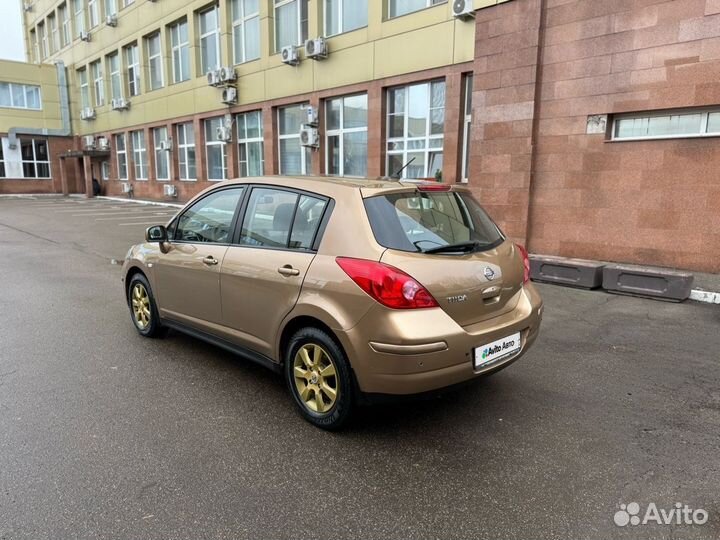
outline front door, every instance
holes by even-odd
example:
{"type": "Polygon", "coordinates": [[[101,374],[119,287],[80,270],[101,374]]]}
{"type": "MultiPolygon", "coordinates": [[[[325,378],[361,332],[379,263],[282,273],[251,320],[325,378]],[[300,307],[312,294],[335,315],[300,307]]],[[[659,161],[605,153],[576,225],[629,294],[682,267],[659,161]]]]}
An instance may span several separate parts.
{"type": "Polygon", "coordinates": [[[305,275],[314,258],[313,242],[328,201],[322,197],[274,188],[255,187],[250,195],[240,232],[238,244],[229,248],[222,265],[221,282],[224,325],[233,331],[234,337],[240,344],[273,358],[275,338],[281,323],[297,302],[305,275]]]}
{"type": "Polygon", "coordinates": [[[220,293],[220,270],[230,243],[234,222],[245,187],[240,186],[214,191],[196,202],[182,213],[171,231],[170,249],[159,257],[155,270],[155,280],[161,317],[172,319],[206,330],[217,324],[222,324],[220,293]]]}

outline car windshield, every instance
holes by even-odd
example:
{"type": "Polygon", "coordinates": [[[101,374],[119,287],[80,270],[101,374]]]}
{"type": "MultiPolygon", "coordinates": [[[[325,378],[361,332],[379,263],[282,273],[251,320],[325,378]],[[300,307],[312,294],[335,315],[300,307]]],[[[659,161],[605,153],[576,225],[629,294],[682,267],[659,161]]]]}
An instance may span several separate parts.
{"type": "Polygon", "coordinates": [[[374,235],[379,244],[387,248],[409,252],[438,253],[464,253],[491,249],[501,244],[505,238],[499,229],[470,194],[462,192],[427,192],[414,191],[369,197],[365,201],[365,206],[374,235]]]}

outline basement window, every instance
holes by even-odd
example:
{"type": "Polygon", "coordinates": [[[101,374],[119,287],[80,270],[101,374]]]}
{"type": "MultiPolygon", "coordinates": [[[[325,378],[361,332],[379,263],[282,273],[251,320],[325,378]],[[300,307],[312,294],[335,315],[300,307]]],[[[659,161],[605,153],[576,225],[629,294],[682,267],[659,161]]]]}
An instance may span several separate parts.
{"type": "Polygon", "coordinates": [[[612,134],[612,140],[621,141],[644,140],[720,136],[720,107],[711,109],[690,109],[644,114],[619,115],[614,118],[612,134]]]}

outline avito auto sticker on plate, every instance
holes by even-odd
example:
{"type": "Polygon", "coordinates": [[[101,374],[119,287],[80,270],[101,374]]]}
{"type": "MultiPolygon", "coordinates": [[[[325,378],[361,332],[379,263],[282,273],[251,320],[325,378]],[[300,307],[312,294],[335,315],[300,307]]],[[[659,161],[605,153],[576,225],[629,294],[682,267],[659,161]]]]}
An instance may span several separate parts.
{"type": "Polygon", "coordinates": [[[495,341],[491,343],[474,349],[474,368],[477,369],[518,352],[521,347],[521,335],[519,331],[518,333],[512,335],[495,341]]]}

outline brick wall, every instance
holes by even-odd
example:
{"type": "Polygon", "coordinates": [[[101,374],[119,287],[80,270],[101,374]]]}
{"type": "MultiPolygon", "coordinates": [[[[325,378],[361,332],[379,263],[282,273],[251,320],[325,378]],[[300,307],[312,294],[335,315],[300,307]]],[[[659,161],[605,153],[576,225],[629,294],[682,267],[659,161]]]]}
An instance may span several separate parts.
{"type": "Polygon", "coordinates": [[[470,183],[504,228],[515,238],[527,240],[533,252],[678,267],[718,273],[720,267],[720,186],[720,138],[609,143],[607,134],[586,135],[587,116],[720,104],[720,2],[716,0],[544,0],[517,0],[478,13],[474,146],[470,183]]]}

